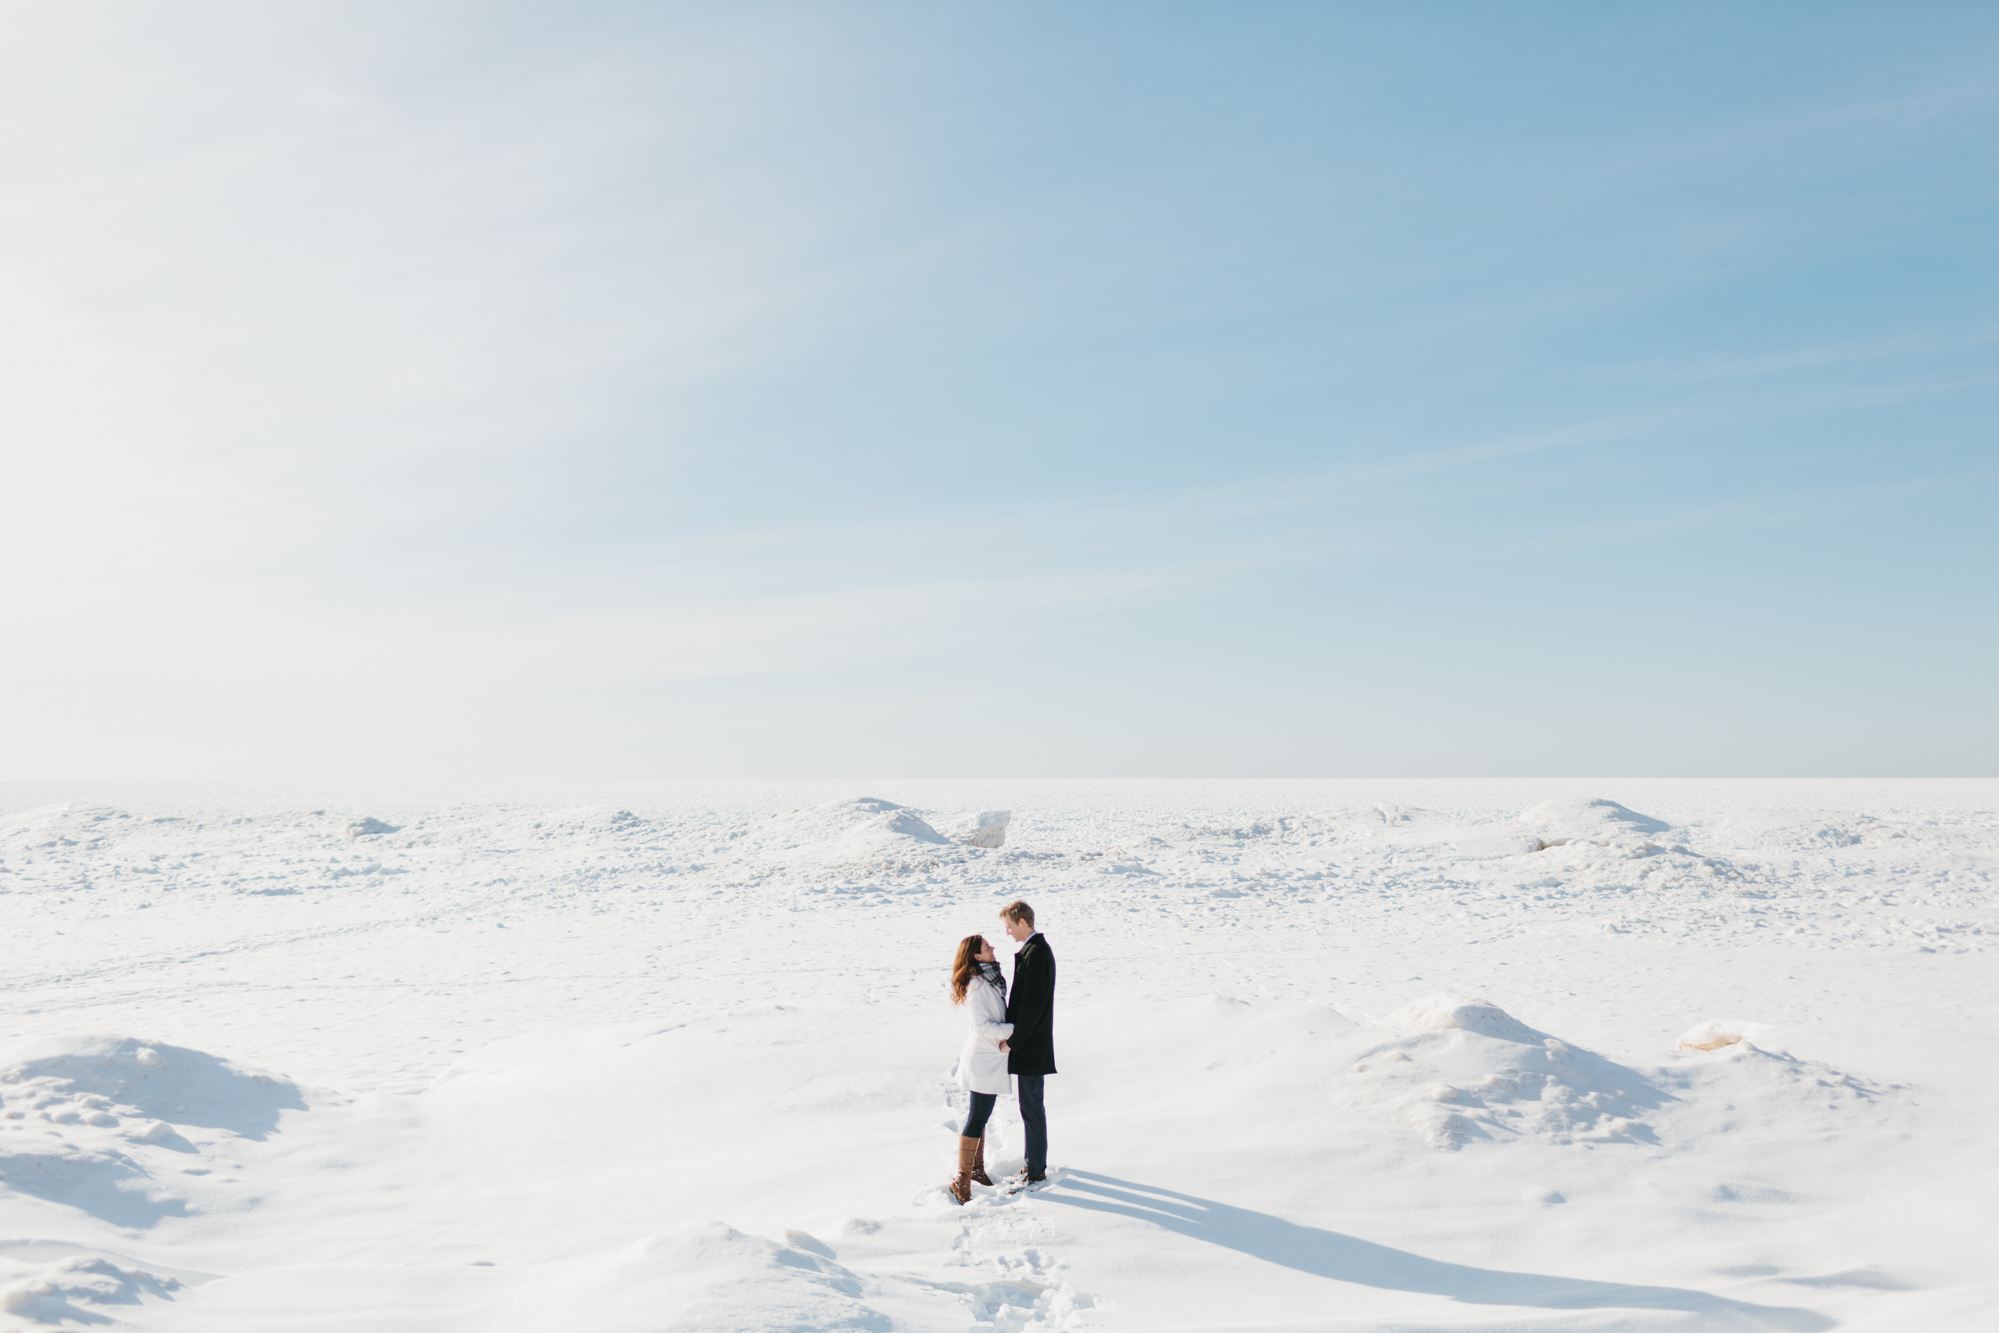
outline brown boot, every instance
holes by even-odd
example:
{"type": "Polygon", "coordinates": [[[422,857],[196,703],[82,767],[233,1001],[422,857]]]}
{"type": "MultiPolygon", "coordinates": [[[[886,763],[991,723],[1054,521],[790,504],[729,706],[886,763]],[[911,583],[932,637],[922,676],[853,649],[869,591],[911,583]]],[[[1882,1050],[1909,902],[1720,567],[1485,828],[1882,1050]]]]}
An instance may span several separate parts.
{"type": "Polygon", "coordinates": [[[970,1174],[970,1180],[990,1188],[994,1183],[985,1170],[984,1157],[985,1138],[983,1133],[978,1139],[970,1174]]]}
{"type": "Polygon", "coordinates": [[[958,1168],[957,1173],[949,1188],[954,1198],[961,1204],[968,1203],[971,1193],[971,1174],[975,1157],[981,1140],[960,1136],[958,1148],[958,1168]]]}

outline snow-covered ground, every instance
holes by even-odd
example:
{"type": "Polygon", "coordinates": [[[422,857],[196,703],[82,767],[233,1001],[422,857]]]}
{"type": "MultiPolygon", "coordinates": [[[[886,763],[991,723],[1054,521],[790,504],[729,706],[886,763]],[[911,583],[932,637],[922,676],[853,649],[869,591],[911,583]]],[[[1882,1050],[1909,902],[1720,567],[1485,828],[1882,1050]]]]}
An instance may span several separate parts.
{"type": "MultiPolygon", "coordinates": [[[[1999,1325],[1999,970],[1994,961],[1999,782],[927,782],[682,784],[506,792],[0,787],[0,1326],[245,1330],[1816,1329],[1971,1330],[1999,1325]],[[961,1018],[942,996],[950,947],[1016,895],[1032,901],[1060,962],[1050,1188],[949,1201],[961,1018]]],[[[1003,1102],[996,1155],[1018,1158],[1019,1122],[1003,1102]]]]}

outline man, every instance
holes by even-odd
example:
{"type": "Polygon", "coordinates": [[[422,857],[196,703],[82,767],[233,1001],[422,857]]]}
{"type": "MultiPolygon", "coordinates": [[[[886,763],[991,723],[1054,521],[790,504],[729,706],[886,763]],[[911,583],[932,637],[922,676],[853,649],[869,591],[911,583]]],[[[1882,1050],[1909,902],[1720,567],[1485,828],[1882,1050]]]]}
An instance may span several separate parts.
{"type": "Polygon", "coordinates": [[[1016,1186],[1037,1183],[1045,1179],[1047,1155],[1047,1132],[1043,1093],[1043,1078],[1056,1072],[1052,1042],[1052,1007],[1057,965],[1045,938],[1034,929],[1034,911],[1026,902],[1017,900],[1000,911],[1004,931],[1021,946],[1016,954],[1012,984],[1009,990],[1006,1017],[1014,1027],[1008,1045],[1008,1070],[1017,1080],[1019,1108],[1024,1128],[1026,1162],[1025,1171],[1008,1182],[1016,1186]]]}

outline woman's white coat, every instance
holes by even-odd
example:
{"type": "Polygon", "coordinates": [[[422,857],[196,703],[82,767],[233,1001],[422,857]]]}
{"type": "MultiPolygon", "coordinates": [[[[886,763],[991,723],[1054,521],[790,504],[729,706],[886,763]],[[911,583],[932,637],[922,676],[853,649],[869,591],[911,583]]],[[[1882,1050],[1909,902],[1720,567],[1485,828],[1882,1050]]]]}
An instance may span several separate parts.
{"type": "Polygon", "coordinates": [[[970,1030],[958,1061],[958,1078],[961,1085],[974,1093],[1004,1094],[1010,1091],[1007,1053],[999,1049],[998,1043],[1012,1036],[1013,1025],[1005,1021],[1005,1008],[998,992],[982,975],[973,975],[966,989],[965,1006],[970,1022],[970,1030]]]}

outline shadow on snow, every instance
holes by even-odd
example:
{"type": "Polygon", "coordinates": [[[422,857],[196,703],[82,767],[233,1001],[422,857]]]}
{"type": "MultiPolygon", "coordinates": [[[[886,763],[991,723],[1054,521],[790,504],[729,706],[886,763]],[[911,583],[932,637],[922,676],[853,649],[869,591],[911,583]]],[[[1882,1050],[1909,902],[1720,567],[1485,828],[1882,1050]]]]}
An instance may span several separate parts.
{"type": "Polygon", "coordinates": [[[1633,1285],[1480,1268],[1437,1260],[1327,1230],[1295,1224],[1272,1215],[1094,1173],[1069,1170],[1056,1188],[1039,1195],[1048,1202],[1130,1217],[1298,1271],[1367,1287],[1441,1296],[1463,1303],[1548,1309],[1652,1309],[1725,1316],[1801,1333],[1832,1328],[1834,1320],[1802,1308],[1763,1306],[1690,1289],[1633,1285]]]}

